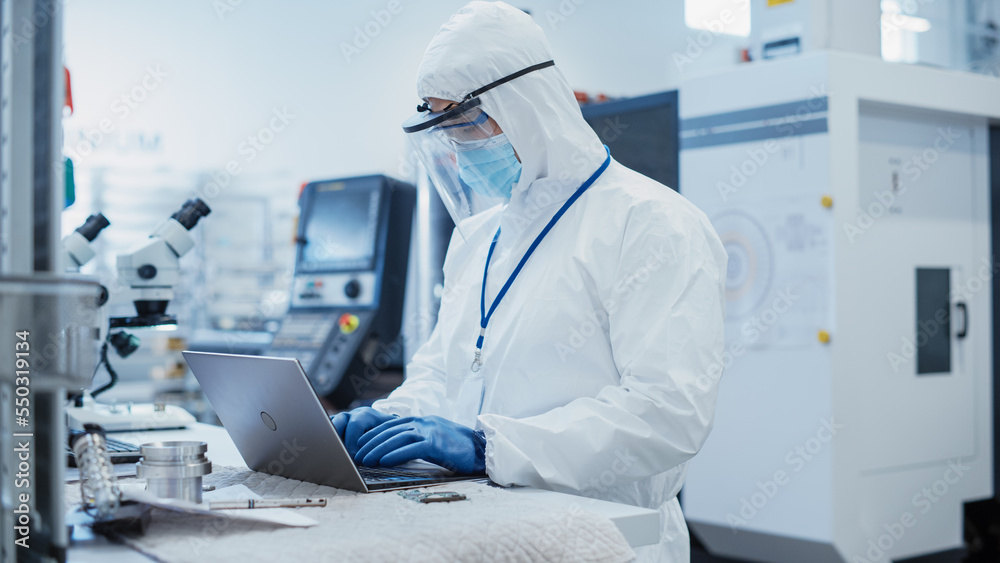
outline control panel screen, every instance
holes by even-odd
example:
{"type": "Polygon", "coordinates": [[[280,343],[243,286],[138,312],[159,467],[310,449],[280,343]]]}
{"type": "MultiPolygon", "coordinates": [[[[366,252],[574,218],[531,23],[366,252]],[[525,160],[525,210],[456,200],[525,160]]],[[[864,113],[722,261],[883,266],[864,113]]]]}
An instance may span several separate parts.
{"type": "Polygon", "coordinates": [[[342,181],[317,185],[310,198],[303,200],[310,208],[302,210],[302,217],[305,222],[303,233],[304,243],[299,258],[299,271],[319,272],[323,270],[371,269],[378,228],[380,189],[359,189],[345,185],[342,181]]]}

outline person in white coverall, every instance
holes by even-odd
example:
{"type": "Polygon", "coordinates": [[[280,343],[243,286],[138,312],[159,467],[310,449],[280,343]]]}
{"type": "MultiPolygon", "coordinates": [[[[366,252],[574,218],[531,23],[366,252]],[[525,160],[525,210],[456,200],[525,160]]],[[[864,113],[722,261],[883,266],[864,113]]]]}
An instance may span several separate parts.
{"type": "Polygon", "coordinates": [[[418,73],[418,95],[425,102],[403,126],[457,224],[444,263],[445,287],[436,328],[406,368],[406,381],[383,401],[334,417],[334,423],[356,461],[369,465],[395,465],[419,457],[467,474],[484,470],[495,483],[543,488],[659,509],[662,532],[660,545],[637,549],[640,560],[689,561],[689,536],[676,496],[682,485],[688,460],[698,452],[711,430],[722,363],[726,252],[704,214],[673,190],[616,163],[587,124],[541,30],[527,14],[504,3],[471,2],[446,22],[428,46],[418,73]]]}

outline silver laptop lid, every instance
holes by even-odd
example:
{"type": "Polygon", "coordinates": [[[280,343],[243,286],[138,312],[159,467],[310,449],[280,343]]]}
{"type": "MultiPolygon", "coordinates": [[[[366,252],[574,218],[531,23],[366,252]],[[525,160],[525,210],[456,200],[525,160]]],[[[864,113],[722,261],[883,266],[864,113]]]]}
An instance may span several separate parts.
{"type": "Polygon", "coordinates": [[[237,447],[248,467],[254,470],[284,477],[361,492],[368,490],[301,367],[296,359],[182,351],[183,355],[209,401],[237,447]]]}

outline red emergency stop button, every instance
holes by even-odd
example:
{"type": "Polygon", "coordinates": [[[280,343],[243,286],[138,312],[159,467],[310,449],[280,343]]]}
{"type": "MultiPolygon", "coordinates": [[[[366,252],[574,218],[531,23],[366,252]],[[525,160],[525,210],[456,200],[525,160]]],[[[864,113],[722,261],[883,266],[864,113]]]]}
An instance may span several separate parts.
{"type": "Polygon", "coordinates": [[[345,314],[341,315],[338,321],[338,325],[342,334],[349,334],[354,332],[359,327],[359,320],[357,316],[346,312],[345,314]]]}

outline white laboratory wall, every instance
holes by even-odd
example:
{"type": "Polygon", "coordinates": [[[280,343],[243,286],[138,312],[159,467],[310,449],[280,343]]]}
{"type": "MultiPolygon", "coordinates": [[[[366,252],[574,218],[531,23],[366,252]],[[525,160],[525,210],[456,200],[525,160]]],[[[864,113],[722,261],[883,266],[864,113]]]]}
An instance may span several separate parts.
{"type": "MultiPolygon", "coordinates": [[[[204,0],[147,1],[77,0],[66,3],[65,61],[72,74],[75,113],[66,120],[66,151],[80,169],[99,167],[215,172],[223,183],[229,174],[244,182],[257,175],[284,173],[296,184],[308,179],[380,172],[405,177],[405,138],[398,125],[416,108],[415,75],[424,48],[442,23],[465,2],[461,1],[370,0],[361,2],[204,0]]],[[[734,64],[745,39],[689,29],[684,23],[684,1],[524,0],[513,4],[531,11],[548,36],[558,63],[575,89],[620,97],[673,89],[686,74],[734,64]]],[[[734,10],[746,1],[732,0],[734,10]]]]}

